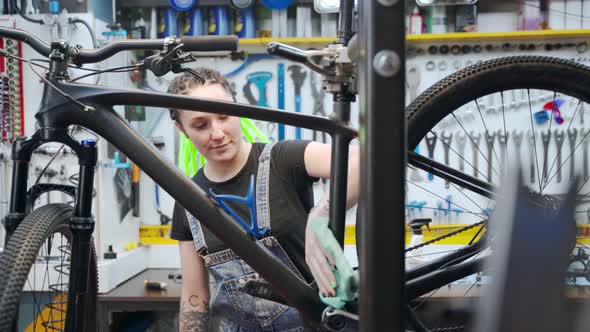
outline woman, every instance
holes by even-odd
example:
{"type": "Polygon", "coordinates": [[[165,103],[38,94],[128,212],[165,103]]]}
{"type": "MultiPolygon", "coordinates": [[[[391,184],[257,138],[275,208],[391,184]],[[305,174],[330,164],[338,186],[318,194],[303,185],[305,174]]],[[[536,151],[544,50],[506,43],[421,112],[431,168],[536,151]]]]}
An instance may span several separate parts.
{"type": "MultiPolygon", "coordinates": [[[[257,208],[261,202],[269,202],[269,209],[256,213],[260,233],[264,233],[265,243],[272,253],[309,283],[315,279],[321,292],[326,296],[335,295],[336,281],[328,263],[331,259],[326,254],[309,226],[316,216],[325,215],[328,206],[326,196],[312,209],[314,203],[312,185],[318,178],[328,178],[330,174],[330,145],[307,141],[283,141],[273,144],[249,143],[243,139],[238,117],[201,112],[171,110],[171,115],[178,129],[188,137],[208,162],[192,179],[215,200],[219,194],[245,196],[255,180],[257,208]]],[[[252,269],[221,242],[180,205],[176,204],[174,208],[171,237],[180,241],[182,288],[179,321],[180,331],[207,331],[210,313],[218,319],[216,331],[303,331],[303,324],[295,309],[273,302],[253,297],[236,289],[240,281],[259,278],[252,269]],[[215,278],[216,291],[210,295],[209,274],[215,278]]],[[[187,72],[173,80],[168,91],[172,93],[231,102],[236,99],[228,81],[215,70],[201,68],[196,70],[205,81],[187,72]]],[[[356,204],[358,183],[358,149],[351,148],[348,207],[356,204]]],[[[250,225],[251,216],[247,205],[226,201],[229,209],[250,225]]]]}

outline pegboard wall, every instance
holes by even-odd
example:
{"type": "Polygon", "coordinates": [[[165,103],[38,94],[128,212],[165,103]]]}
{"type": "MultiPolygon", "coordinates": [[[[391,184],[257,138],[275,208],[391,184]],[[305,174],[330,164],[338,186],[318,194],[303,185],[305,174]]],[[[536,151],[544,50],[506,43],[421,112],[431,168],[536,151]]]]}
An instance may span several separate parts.
{"type": "MultiPolygon", "coordinates": [[[[575,175],[581,175],[584,183],[579,189],[580,196],[590,191],[588,161],[588,119],[584,119],[588,105],[575,98],[551,91],[532,90],[513,90],[495,93],[465,104],[440,122],[421,142],[416,151],[423,155],[498,186],[505,171],[520,165],[526,184],[534,191],[558,196],[566,191],[575,175]],[[555,106],[559,112],[550,111],[555,106]]],[[[559,39],[541,40],[533,38],[529,40],[436,42],[410,45],[407,63],[407,104],[432,85],[454,72],[486,60],[515,55],[534,55],[553,56],[585,64],[590,60],[587,41],[583,39],[559,39]]],[[[425,172],[410,168],[408,172],[407,197],[407,207],[408,220],[416,218],[432,218],[434,224],[468,224],[476,222],[490,214],[494,207],[494,202],[463,189],[425,172]]],[[[576,218],[579,224],[588,224],[587,204],[583,203],[577,206],[576,218]]]]}

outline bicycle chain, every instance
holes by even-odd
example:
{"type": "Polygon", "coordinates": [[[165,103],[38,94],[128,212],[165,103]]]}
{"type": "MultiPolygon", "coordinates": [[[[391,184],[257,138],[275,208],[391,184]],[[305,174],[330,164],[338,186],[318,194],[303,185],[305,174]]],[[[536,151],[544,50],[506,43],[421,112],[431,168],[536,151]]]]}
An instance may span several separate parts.
{"type": "Polygon", "coordinates": [[[406,253],[423,247],[442,240],[456,235],[476,227],[484,224],[487,223],[487,220],[483,220],[481,221],[468,226],[466,226],[457,230],[444,235],[433,239],[422,243],[418,245],[408,248],[404,249],[406,253]]]}

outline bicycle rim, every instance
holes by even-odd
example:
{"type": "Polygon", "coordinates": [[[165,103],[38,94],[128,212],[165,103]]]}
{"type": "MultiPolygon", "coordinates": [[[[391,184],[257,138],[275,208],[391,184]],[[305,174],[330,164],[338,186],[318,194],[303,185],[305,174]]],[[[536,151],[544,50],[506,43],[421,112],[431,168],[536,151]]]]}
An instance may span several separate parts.
{"type": "MultiPolygon", "coordinates": [[[[578,189],[576,216],[578,234],[574,252],[581,254],[572,261],[578,268],[572,268],[568,282],[575,284],[587,284],[588,267],[587,246],[588,225],[586,200],[590,201],[590,187],[587,174],[588,146],[590,131],[584,128],[584,109],[590,101],[590,69],[572,61],[540,56],[519,56],[491,60],[468,67],[453,74],[432,86],[419,96],[407,108],[408,150],[419,148],[419,154],[478,179],[498,186],[503,175],[515,160],[519,160],[529,189],[549,208],[559,207],[559,199],[566,191],[574,174],[581,174],[584,178],[578,189]]],[[[433,218],[432,231],[425,231],[424,240],[429,242],[429,246],[407,252],[406,261],[419,265],[429,260],[417,258],[435,258],[453,252],[475,242],[485,234],[487,220],[494,208],[494,200],[466,189],[456,182],[430,175],[420,169],[408,168],[407,173],[407,197],[406,222],[418,218],[433,218]]],[[[471,276],[443,289],[437,288],[415,300],[410,309],[417,310],[429,300],[447,293],[466,297],[479,296],[479,284],[486,284],[486,276],[471,276]]],[[[470,260],[489,254],[491,250],[481,250],[471,255],[470,260]]]]}
{"type": "MultiPolygon", "coordinates": [[[[61,204],[51,204],[40,208],[34,211],[23,220],[10,240],[5,253],[0,259],[0,261],[5,268],[2,272],[5,285],[0,291],[0,330],[9,330],[15,326],[32,331],[63,331],[65,323],[70,276],[69,265],[71,258],[71,244],[72,234],[69,228],[69,222],[73,209],[69,206],[61,204]]],[[[96,268],[96,259],[91,258],[91,270],[93,274],[90,279],[89,287],[90,295],[89,312],[93,312],[97,289],[96,268]]],[[[86,325],[89,329],[93,329],[95,319],[91,319],[92,323],[86,325]]]]}

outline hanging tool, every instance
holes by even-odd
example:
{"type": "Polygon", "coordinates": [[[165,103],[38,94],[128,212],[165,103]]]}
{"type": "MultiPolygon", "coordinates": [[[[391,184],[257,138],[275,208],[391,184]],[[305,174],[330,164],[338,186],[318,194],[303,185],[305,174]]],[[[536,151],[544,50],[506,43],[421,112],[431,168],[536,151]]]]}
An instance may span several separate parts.
{"type": "Polygon", "coordinates": [[[583,146],[583,159],[584,157],[583,166],[584,167],[583,172],[584,182],[588,181],[589,177],[588,160],[588,146],[590,142],[590,140],[586,139],[585,139],[590,133],[590,129],[584,130],[586,129],[581,129],[580,134],[583,139],[582,144],[583,142],[582,148],[583,146]]]}
{"type": "Polygon", "coordinates": [[[548,157],[548,150],[551,137],[551,132],[552,131],[549,130],[545,131],[541,131],[541,135],[543,146],[544,155],[543,166],[542,177],[543,175],[542,182],[542,183],[546,183],[548,179],[548,173],[547,175],[548,169],[547,161],[548,157]]]}
{"type": "MultiPolygon", "coordinates": [[[[324,108],[324,104],[325,92],[320,83],[319,85],[316,78],[317,74],[310,74],[310,83],[311,88],[312,96],[314,100],[314,106],[313,115],[321,116],[326,118],[326,114],[324,108]]],[[[322,139],[322,143],[327,143],[326,136],[326,132],[320,132],[322,139]]],[[[318,132],[314,130],[313,133],[313,140],[316,141],[318,132]]]]}
{"type": "Polygon", "coordinates": [[[579,123],[583,125],[584,123],[584,107],[585,103],[582,102],[580,106],[580,119],[579,123]]]}
{"type": "Polygon", "coordinates": [[[510,133],[506,132],[505,133],[500,130],[498,132],[498,142],[500,143],[501,149],[501,166],[500,164],[501,169],[501,173],[503,173],[506,167],[505,163],[507,150],[507,143],[509,138],[509,134],[510,133]]]}
{"type": "MultiPolygon", "coordinates": [[[[285,108],[285,81],[284,77],[285,73],[285,66],[283,63],[279,63],[277,72],[278,80],[278,108],[282,110],[286,109],[285,108]]],[[[285,125],[281,123],[278,126],[278,137],[279,141],[285,140],[285,125]]]]}
{"type": "Polygon", "coordinates": [[[577,134],[578,132],[576,128],[572,128],[574,129],[568,129],[567,131],[569,144],[570,146],[570,157],[571,155],[570,164],[570,181],[574,181],[575,176],[574,173],[574,168],[575,164],[574,159],[575,154],[574,151],[576,146],[575,145],[577,138],[577,134]]]}
{"type": "Polygon", "coordinates": [[[486,136],[487,152],[487,159],[488,163],[487,172],[487,181],[491,183],[492,182],[493,158],[492,160],[493,152],[493,146],[495,141],[496,135],[495,131],[490,134],[489,132],[486,136]]]}
{"type": "MultiPolygon", "coordinates": [[[[307,76],[307,72],[302,70],[302,66],[298,65],[290,65],[288,68],[289,71],[291,71],[291,77],[293,81],[295,90],[295,108],[296,113],[301,113],[301,89],[307,76]]],[[[296,130],[296,139],[301,139],[301,128],[297,127],[296,130]]]]}
{"type": "MultiPolygon", "coordinates": [[[[433,132],[434,136],[428,136],[428,134],[425,138],[427,146],[428,152],[428,156],[431,161],[434,157],[434,153],[437,140],[437,138],[436,133],[433,132]]],[[[433,182],[434,176],[432,173],[428,173],[428,180],[433,182]]]]}
{"type": "Polygon", "coordinates": [[[465,159],[464,160],[465,153],[466,139],[466,135],[461,132],[457,132],[456,134],[459,157],[459,170],[464,173],[464,169],[465,159]]]}
{"type": "MultiPolygon", "coordinates": [[[[554,132],[554,140],[557,147],[557,164],[561,166],[562,160],[562,148],[565,137],[565,131],[557,129],[555,129],[554,132]]],[[[561,184],[562,172],[561,167],[558,167],[557,172],[557,182],[561,184]]]]}
{"type": "MultiPolygon", "coordinates": [[[[420,173],[419,169],[416,168],[412,166],[408,166],[412,169],[412,172],[410,176],[410,180],[414,182],[420,182],[425,181],[420,173]]],[[[417,146],[414,150],[415,153],[419,154],[419,146],[417,146]]]]}
{"type": "MultiPolygon", "coordinates": [[[[248,82],[244,85],[243,90],[244,95],[250,104],[264,107],[268,107],[266,92],[266,85],[272,77],[272,73],[265,71],[260,71],[251,73],[246,76],[248,82]],[[259,97],[257,101],[253,94],[251,86],[253,84],[256,86],[259,92],[259,97]]],[[[267,133],[271,142],[276,141],[275,135],[276,123],[266,123],[267,133]]]]}
{"type": "Polygon", "coordinates": [[[521,162],[521,151],[520,149],[524,135],[522,131],[518,131],[514,130],[512,133],[512,138],[514,142],[515,145],[517,162],[517,163],[520,168],[521,162]]]}
{"type": "Polygon", "coordinates": [[[481,139],[481,133],[478,133],[477,136],[473,133],[475,132],[470,132],[471,142],[472,146],[473,158],[473,176],[477,178],[479,177],[478,165],[479,153],[479,146],[481,139]]]}
{"type": "Polygon", "coordinates": [[[420,76],[420,72],[419,68],[415,65],[414,65],[409,68],[408,67],[406,78],[406,86],[408,90],[409,96],[409,100],[410,102],[416,98],[418,94],[418,91],[421,77],[420,76]]]}
{"type": "Polygon", "coordinates": [[[527,138],[529,142],[530,172],[531,183],[535,183],[535,142],[534,133],[529,129],[527,132],[527,138]]]}
{"type": "Polygon", "coordinates": [[[265,71],[251,73],[246,76],[247,82],[244,86],[243,91],[245,96],[249,103],[255,105],[259,106],[268,107],[267,99],[266,94],[266,85],[268,81],[272,78],[272,73],[265,71]],[[251,88],[251,84],[255,84],[259,91],[259,98],[260,99],[256,100],[252,92],[251,88]]]}
{"type": "MultiPolygon", "coordinates": [[[[447,136],[445,132],[443,131],[441,135],[442,139],[441,139],[444,145],[444,161],[445,165],[449,166],[449,151],[451,144],[453,135],[451,133],[447,136]]],[[[446,180],[445,181],[445,187],[447,190],[450,186],[450,183],[448,179],[446,180]]]]}

